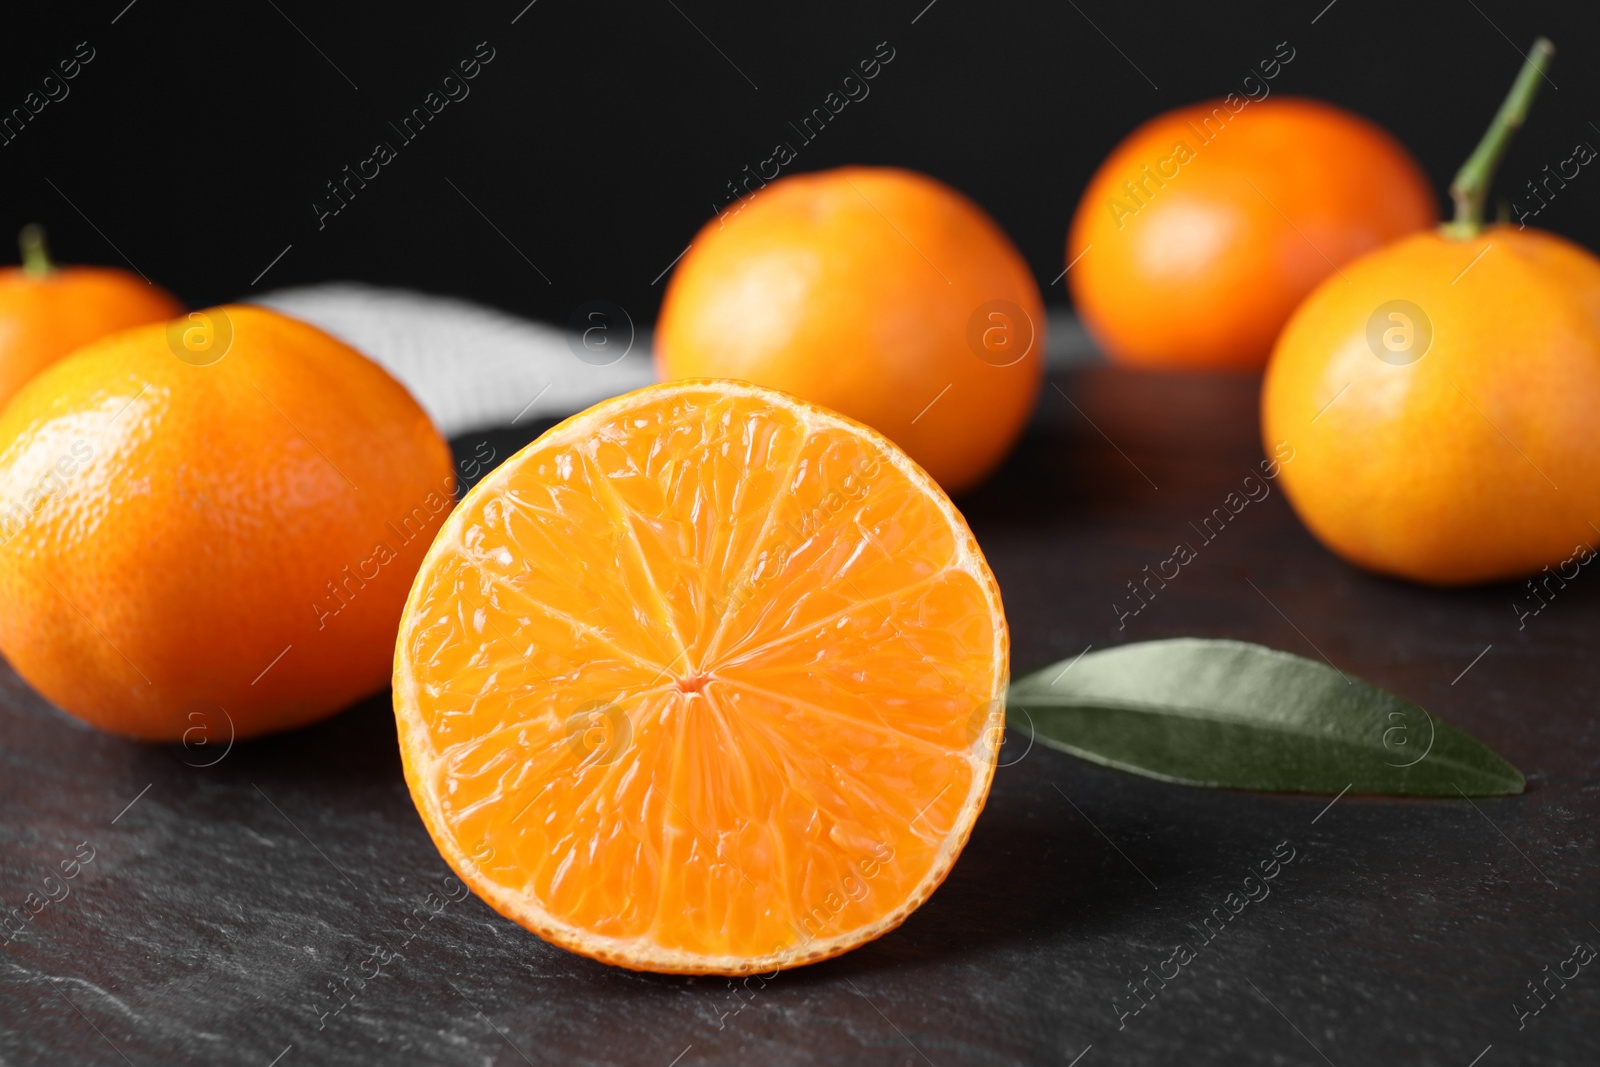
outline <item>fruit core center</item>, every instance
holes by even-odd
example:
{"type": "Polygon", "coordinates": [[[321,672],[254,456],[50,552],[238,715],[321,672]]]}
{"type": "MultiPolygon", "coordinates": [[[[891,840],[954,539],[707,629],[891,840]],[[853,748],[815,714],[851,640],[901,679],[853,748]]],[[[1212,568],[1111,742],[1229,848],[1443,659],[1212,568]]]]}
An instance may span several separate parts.
{"type": "Polygon", "coordinates": [[[689,694],[700,693],[710,679],[710,675],[701,673],[695,673],[686,677],[679,678],[675,684],[680,693],[689,694]]]}

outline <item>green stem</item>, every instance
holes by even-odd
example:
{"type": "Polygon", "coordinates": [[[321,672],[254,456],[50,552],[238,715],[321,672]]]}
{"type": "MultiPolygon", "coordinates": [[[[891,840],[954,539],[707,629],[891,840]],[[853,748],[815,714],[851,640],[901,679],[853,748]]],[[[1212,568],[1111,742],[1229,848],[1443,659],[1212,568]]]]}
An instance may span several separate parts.
{"type": "Polygon", "coordinates": [[[53,272],[54,266],[49,257],[43,228],[36,224],[28,224],[20,231],[18,239],[24,273],[34,277],[44,277],[53,272]]]}
{"type": "Polygon", "coordinates": [[[1485,205],[1495,169],[1504,154],[1515,131],[1523,125],[1533,99],[1546,75],[1554,54],[1554,45],[1547,39],[1541,36],[1534,43],[1512,87],[1475,150],[1456,175],[1449,190],[1455,205],[1455,219],[1441,228],[1445,235],[1459,239],[1470,239],[1483,229],[1485,205]]]}

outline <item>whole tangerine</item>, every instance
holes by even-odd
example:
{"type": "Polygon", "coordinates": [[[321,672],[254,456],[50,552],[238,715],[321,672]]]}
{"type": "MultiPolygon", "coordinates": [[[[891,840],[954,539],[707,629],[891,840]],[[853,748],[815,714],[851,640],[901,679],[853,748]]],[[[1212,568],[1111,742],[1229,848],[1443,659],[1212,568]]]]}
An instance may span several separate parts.
{"type": "Polygon", "coordinates": [[[450,448],[402,385],[356,351],[312,326],[260,307],[228,306],[122,332],[76,351],[26,384],[0,418],[0,650],[23,678],[57,706],[102,729],[145,739],[223,742],[311,722],[385,686],[403,601],[431,537],[454,503],[450,448]]]}
{"type": "Polygon", "coordinates": [[[894,168],[849,167],[779,179],[761,189],[730,216],[704,226],[671,277],[657,328],[657,367],[662,380],[716,377],[740,379],[786,392],[867,423],[897,443],[951,493],[975,486],[1002,461],[1032,413],[1044,368],[1045,318],[1037,286],[1025,262],[1000,228],[975,204],[948,186],[921,174],[894,168]]]}
{"type": "Polygon", "coordinates": [[[0,406],[4,405],[30,378],[76,348],[120,329],[173,318],[183,309],[171,294],[131,273],[108,267],[57,267],[50,261],[41,228],[29,225],[19,235],[23,266],[0,268],[0,406]]]}
{"type": "Polygon", "coordinates": [[[1281,473],[1287,497],[1308,528],[1329,548],[1358,566],[1428,584],[1456,585],[1517,577],[1593,551],[1600,533],[1600,426],[1600,258],[1552,233],[1510,225],[1481,226],[1490,172],[1513,129],[1520,124],[1553,48],[1541,39],[1490,132],[1451,186],[1458,208],[1456,222],[1398,243],[1348,266],[1313,293],[1289,322],[1271,360],[1262,395],[1263,438],[1290,441],[1297,457],[1281,473]]]}
{"type": "Polygon", "coordinates": [[[1074,304],[1090,334],[1113,360],[1133,365],[1198,370],[1254,370],[1264,366],[1277,334],[1296,306],[1322,280],[1359,255],[1436,222],[1436,208],[1426,177],[1409,153],[1380,127],[1341,108],[1308,99],[1270,97],[1254,102],[1234,94],[1223,100],[1183,107],[1149,120],[1121,142],[1094,175],[1079,204],[1066,242],[1067,278],[1074,304]]]}

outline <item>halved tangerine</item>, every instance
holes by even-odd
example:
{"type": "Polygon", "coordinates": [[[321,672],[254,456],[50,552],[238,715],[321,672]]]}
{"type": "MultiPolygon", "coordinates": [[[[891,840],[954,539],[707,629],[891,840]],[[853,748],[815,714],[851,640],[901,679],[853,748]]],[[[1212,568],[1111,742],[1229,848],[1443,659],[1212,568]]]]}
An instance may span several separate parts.
{"type": "Polygon", "coordinates": [[[664,972],[746,974],[818,962],[895,928],[939,886],[965,843],[992,781],[1008,665],[1008,635],[998,588],[965,522],[936,483],[888,440],[856,422],[780,393],[732,381],[700,380],[653,386],[604,402],[558,425],[487,476],[456,508],[427,555],[406,604],[395,657],[394,700],[407,784],[434,842],[465,882],[502,914],[564,948],[629,968],[664,972]]]}

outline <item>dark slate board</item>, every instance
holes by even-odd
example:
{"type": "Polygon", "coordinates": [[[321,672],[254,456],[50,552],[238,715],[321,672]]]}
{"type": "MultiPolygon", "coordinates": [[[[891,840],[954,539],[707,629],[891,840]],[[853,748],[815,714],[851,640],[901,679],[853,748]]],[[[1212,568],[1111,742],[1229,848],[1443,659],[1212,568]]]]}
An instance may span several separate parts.
{"type": "MultiPolygon", "coordinates": [[[[75,849],[94,859],[3,948],[0,1056],[6,1064],[614,1064],[689,1067],[702,1064],[1240,1064],[1591,1065],[1600,1061],[1600,966],[1590,965],[1520,1027],[1515,1007],[1584,940],[1599,946],[1594,815],[1600,808],[1600,744],[1595,713],[1600,577],[1585,572],[1519,631],[1515,585],[1442,593],[1368,576],[1329,556],[1296,522],[1279,492],[1250,506],[1120,633],[1112,605],[1257,463],[1255,378],[1171,378],[1094,368],[1054,377],[1026,442],[999,478],[962,502],[1005,591],[1018,674],[1094,646],[1184,634],[1236,637],[1316,656],[1411,698],[1491,743],[1529,775],[1525,797],[1471,802],[1256,795],[1174,787],[1094,767],[1010,737],[988,806],[949,881],[899,930],[845,957],[735,989],[726,979],[637,975],[555,950],[471,898],[443,898],[445,870],[403,787],[386,694],[296,734],[221,749],[146,746],[103,736],[59,714],[0,668],[0,896],[17,909],[75,849]],[[1294,851],[1266,899],[1248,905],[1203,946],[1193,930],[1274,849],[1294,851]],[[1180,939],[1196,954],[1137,1014],[1127,984],[1160,969],[1180,939]],[[330,984],[343,980],[349,1005],[334,1015],[330,984]]],[[[520,439],[493,433],[456,442],[465,456],[487,438],[503,457],[520,439]]]]}

